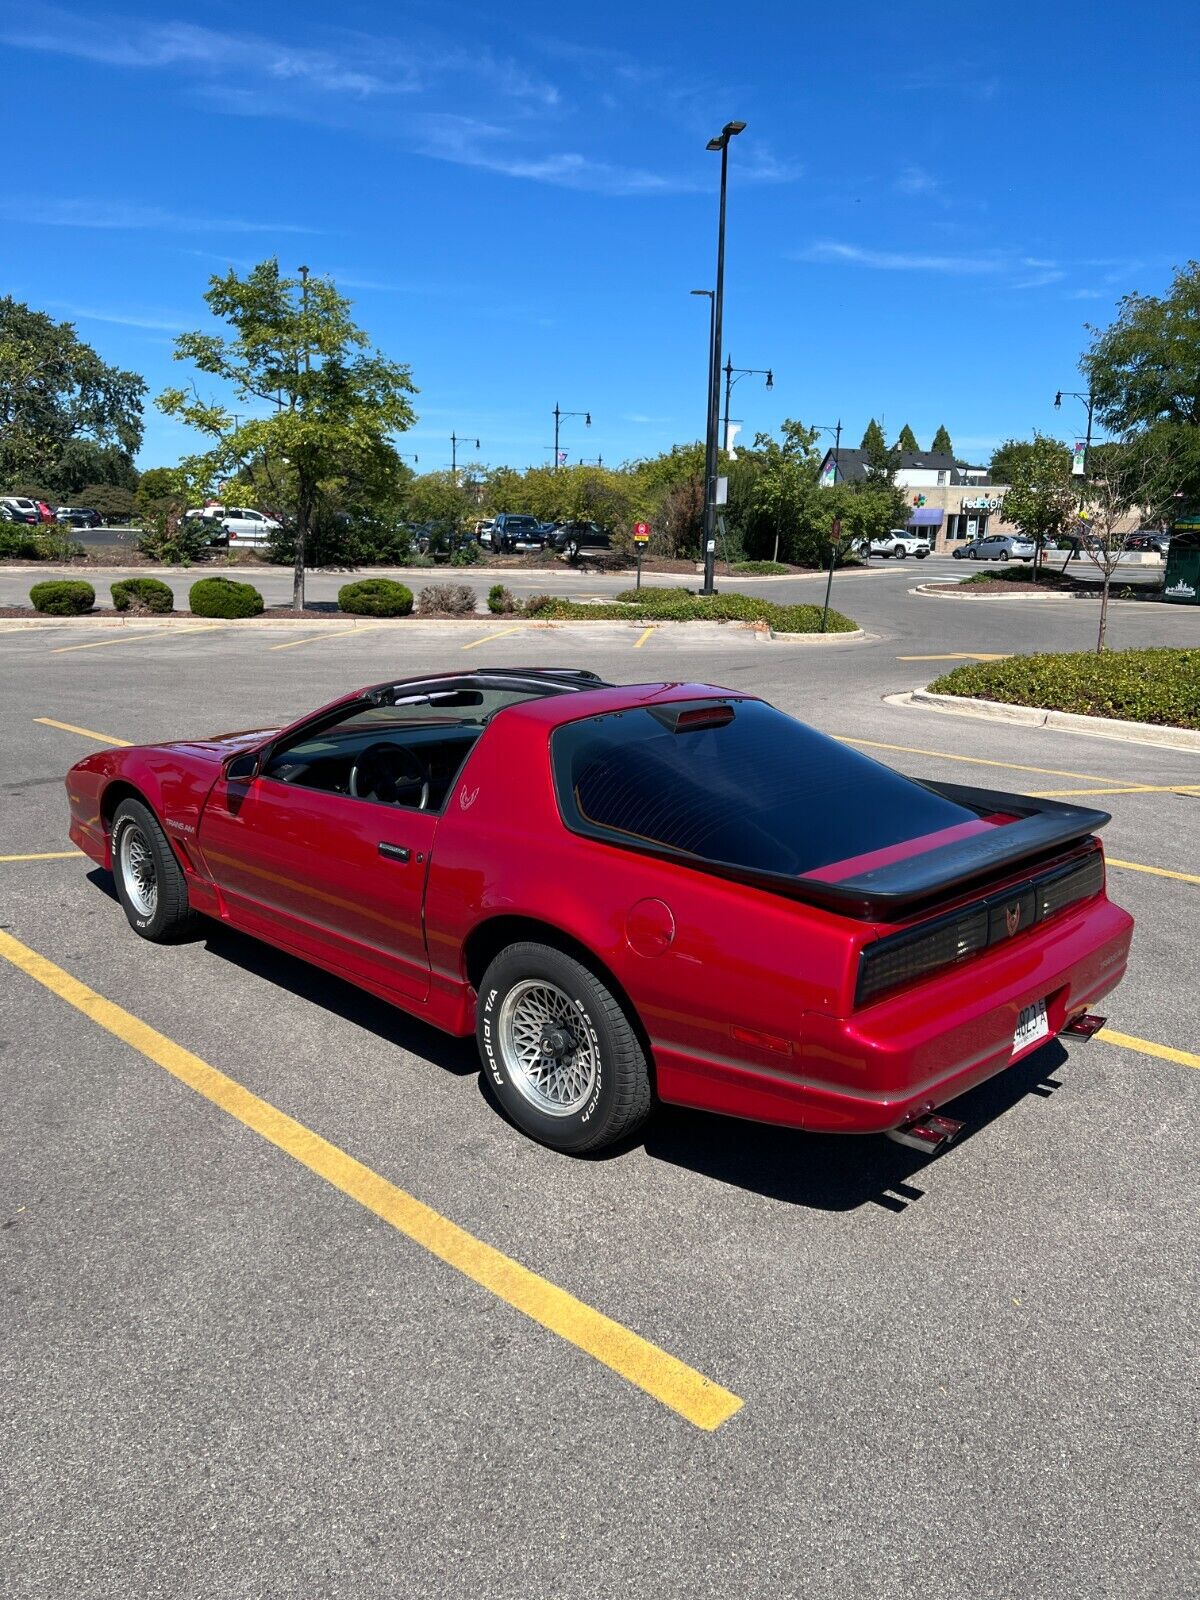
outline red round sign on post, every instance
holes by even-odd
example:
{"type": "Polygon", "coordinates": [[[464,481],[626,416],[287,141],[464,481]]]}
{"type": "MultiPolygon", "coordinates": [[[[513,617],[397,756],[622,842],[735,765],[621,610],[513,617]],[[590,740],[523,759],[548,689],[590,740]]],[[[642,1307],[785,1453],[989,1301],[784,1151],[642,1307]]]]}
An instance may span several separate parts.
{"type": "Polygon", "coordinates": [[[634,525],[633,536],[636,543],[646,543],[650,540],[651,530],[649,524],[645,522],[639,521],[634,525]]]}

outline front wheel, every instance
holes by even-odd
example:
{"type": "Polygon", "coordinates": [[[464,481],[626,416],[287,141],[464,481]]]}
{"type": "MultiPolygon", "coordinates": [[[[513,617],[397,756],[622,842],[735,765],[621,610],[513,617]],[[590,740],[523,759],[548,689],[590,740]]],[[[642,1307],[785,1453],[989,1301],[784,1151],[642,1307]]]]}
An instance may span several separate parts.
{"type": "Polygon", "coordinates": [[[923,560],[931,553],[927,550],[919,550],[915,552],[917,560],[923,560]]]}
{"type": "Polygon", "coordinates": [[[561,950],[534,942],[518,942],[500,953],[489,965],[478,994],[476,1040],[487,1079],[508,1118],[535,1140],[566,1153],[581,1153],[607,1147],[632,1133],[647,1117],[651,1104],[650,1076],[645,1054],[628,1014],[593,971],[561,950]]]}
{"type": "Polygon", "coordinates": [[[896,559],[904,560],[907,556],[907,551],[903,546],[897,545],[892,552],[896,559]]]}
{"type": "Polygon", "coordinates": [[[185,878],[168,840],[150,809],[141,802],[128,798],[117,807],[112,824],[112,864],[117,896],[132,927],[141,937],[154,942],[170,942],[186,934],[197,920],[190,908],[185,878]]]}

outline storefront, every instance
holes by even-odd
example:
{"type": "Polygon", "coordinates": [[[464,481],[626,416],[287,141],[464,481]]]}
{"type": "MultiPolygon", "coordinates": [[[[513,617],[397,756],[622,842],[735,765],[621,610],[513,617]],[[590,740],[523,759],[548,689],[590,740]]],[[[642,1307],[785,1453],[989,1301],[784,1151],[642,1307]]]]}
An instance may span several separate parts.
{"type": "Polygon", "coordinates": [[[911,509],[905,523],[910,530],[929,536],[934,550],[948,551],[969,540],[984,537],[991,533],[1010,533],[1015,531],[1003,518],[1004,486],[998,486],[982,491],[973,486],[958,487],[944,486],[908,494],[911,509]]]}

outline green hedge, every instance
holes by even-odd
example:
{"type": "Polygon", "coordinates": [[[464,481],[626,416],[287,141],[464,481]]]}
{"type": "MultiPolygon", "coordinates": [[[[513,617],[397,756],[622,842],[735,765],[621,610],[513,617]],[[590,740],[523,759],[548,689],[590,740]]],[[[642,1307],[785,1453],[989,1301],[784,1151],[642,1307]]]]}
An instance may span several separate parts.
{"type": "Polygon", "coordinates": [[[770,560],[746,560],[732,563],[732,570],[735,574],[746,575],[785,575],[791,570],[786,564],[770,560]]]}
{"type": "Polygon", "coordinates": [[[981,698],[1007,704],[1034,706],[1074,713],[1188,728],[1200,728],[1200,649],[1154,648],[1021,656],[1002,661],[962,666],[939,678],[931,686],[933,692],[981,698]]]}
{"type": "MultiPolygon", "coordinates": [[[[611,619],[681,621],[724,621],[765,622],[777,633],[814,633],[820,630],[822,607],[809,604],[783,605],[743,594],[718,594],[706,598],[684,589],[650,586],[622,591],[611,604],[585,605],[570,601],[538,597],[536,609],[532,600],[525,605],[527,614],[533,610],[549,619],[611,619]]],[[[855,632],[859,624],[832,608],[828,613],[827,633],[855,632]]]]}
{"type": "Polygon", "coordinates": [[[344,585],[338,592],[339,609],[350,614],[389,617],[407,616],[413,611],[413,593],[406,585],[383,578],[371,578],[344,585]]]}
{"type": "Polygon", "coordinates": [[[228,619],[249,617],[261,614],[265,608],[262,594],[252,585],[216,576],[199,580],[189,589],[189,606],[194,615],[228,619]]]}
{"type": "Polygon", "coordinates": [[[154,613],[171,613],[174,608],[174,597],[171,588],[160,580],[148,577],[142,578],[135,577],[111,583],[111,591],[114,607],[119,611],[144,609],[154,613]]]}
{"type": "Polygon", "coordinates": [[[53,615],[75,615],[90,612],[95,605],[95,593],[91,584],[83,581],[59,580],[47,580],[33,585],[30,591],[30,602],[40,612],[53,615]]]}

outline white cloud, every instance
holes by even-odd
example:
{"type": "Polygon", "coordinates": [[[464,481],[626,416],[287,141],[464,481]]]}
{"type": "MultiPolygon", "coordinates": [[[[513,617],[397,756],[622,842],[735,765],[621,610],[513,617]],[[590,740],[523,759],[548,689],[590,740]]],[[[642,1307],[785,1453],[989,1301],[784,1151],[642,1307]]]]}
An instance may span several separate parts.
{"type": "Polygon", "coordinates": [[[0,200],[0,219],[37,226],[66,227],[87,229],[174,232],[297,234],[312,234],[320,231],[306,226],[226,217],[198,216],[172,212],[162,208],[121,202],[108,202],[68,198],[12,197],[0,200]]]}
{"type": "Polygon", "coordinates": [[[893,186],[897,192],[910,196],[931,197],[937,196],[941,188],[940,180],[919,165],[913,164],[905,167],[898,175],[893,186]]]}
{"type": "Polygon", "coordinates": [[[192,325],[181,320],[152,316],[141,313],[87,308],[60,301],[47,301],[47,305],[53,310],[64,313],[71,321],[90,321],[161,332],[179,332],[192,325]]]}
{"type": "Polygon", "coordinates": [[[992,255],[966,256],[944,255],[897,251],[883,251],[860,247],[836,241],[819,241],[798,253],[797,259],[809,261],[862,266],[884,271],[923,272],[971,275],[994,275],[1007,269],[1002,258],[992,255]]]}

